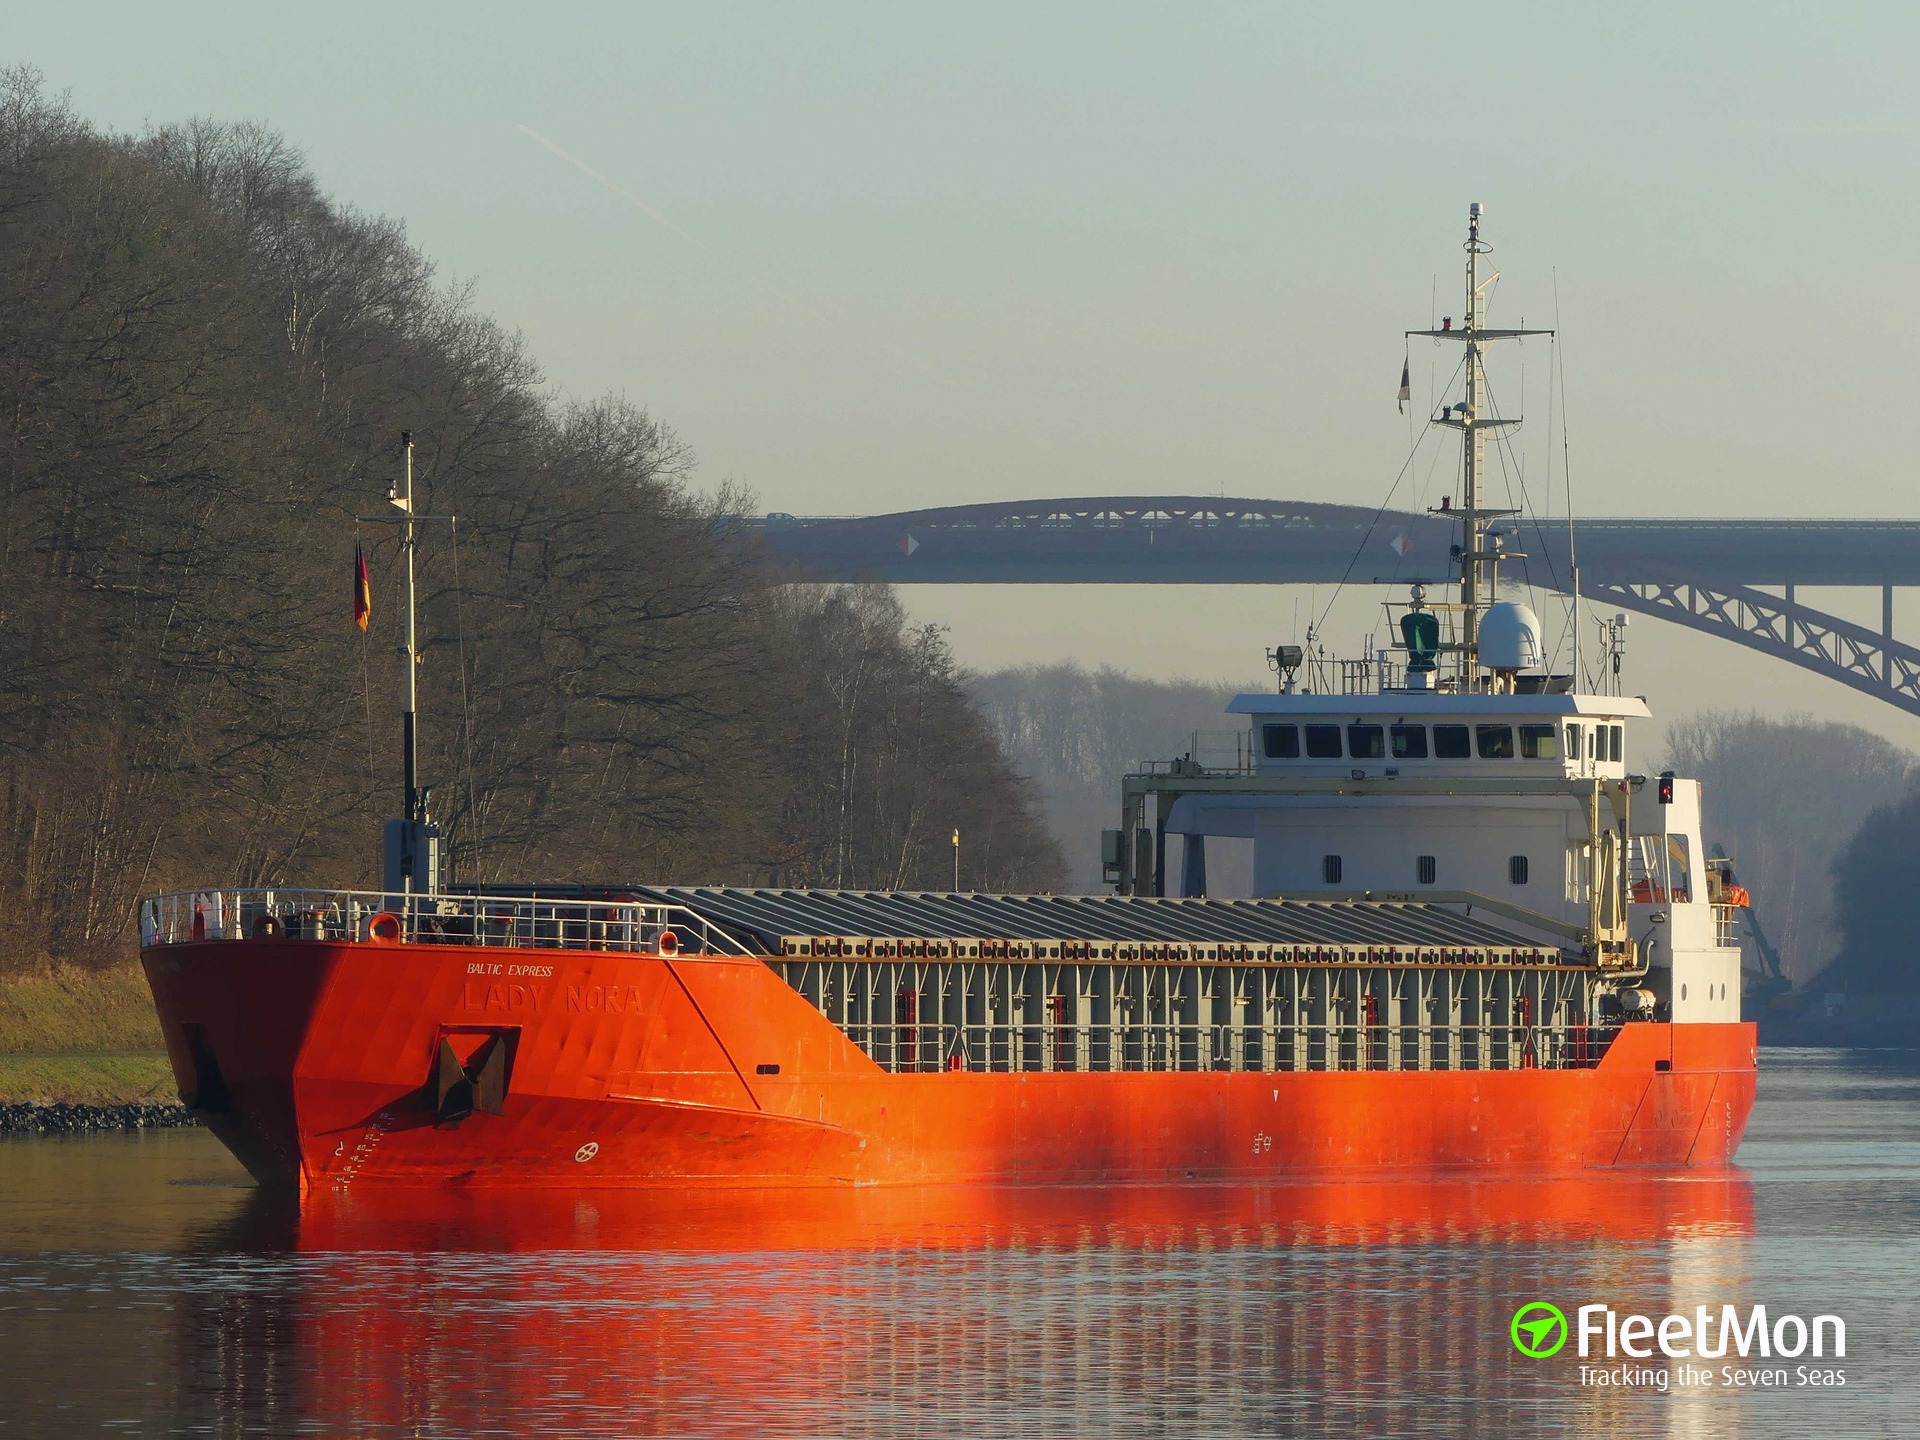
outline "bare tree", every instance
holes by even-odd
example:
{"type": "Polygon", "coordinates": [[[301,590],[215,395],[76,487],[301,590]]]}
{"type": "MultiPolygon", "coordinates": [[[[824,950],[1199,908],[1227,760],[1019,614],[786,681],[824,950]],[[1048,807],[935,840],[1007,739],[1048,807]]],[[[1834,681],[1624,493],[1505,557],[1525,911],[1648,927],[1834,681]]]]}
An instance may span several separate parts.
{"type": "Polygon", "coordinates": [[[135,894],[220,880],[367,883],[398,767],[393,537],[365,527],[379,594],[366,637],[346,623],[344,585],[356,522],[395,472],[399,431],[418,435],[422,507],[460,520],[422,552],[426,769],[469,876],[925,883],[943,858],[928,836],[955,822],[981,836],[978,883],[1050,883],[1059,865],[1020,783],[961,692],[937,634],[911,632],[885,591],[798,593],[779,587],[736,523],[749,497],[692,491],[693,455],[668,427],[626,402],[554,403],[523,344],[436,280],[396,223],[346,212],[323,197],[296,151],[265,129],[199,120],[132,138],[98,133],[20,69],[0,73],[0,778],[0,815],[12,863],[0,874],[4,959],[105,962],[124,954],[135,894]]]}

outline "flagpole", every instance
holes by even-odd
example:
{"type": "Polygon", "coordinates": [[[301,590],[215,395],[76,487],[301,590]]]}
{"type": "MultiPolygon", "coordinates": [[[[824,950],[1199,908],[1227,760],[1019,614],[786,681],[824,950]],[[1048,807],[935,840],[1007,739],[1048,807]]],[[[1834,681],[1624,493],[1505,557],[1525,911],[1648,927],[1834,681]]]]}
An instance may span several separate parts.
{"type": "Polygon", "coordinates": [[[405,515],[402,528],[402,547],[405,561],[404,570],[403,725],[404,813],[409,822],[426,823],[417,783],[418,740],[417,717],[417,682],[418,660],[416,617],[415,528],[413,502],[413,443],[410,431],[403,431],[404,475],[401,494],[395,502],[405,515]]]}
{"type": "MultiPolygon", "coordinates": [[[[436,894],[450,878],[440,830],[431,822],[431,788],[419,783],[418,677],[420,654],[417,618],[417,529],[419,521],[455,521],[452,515],[420,515],[415,507],[413,438],[410,431],[402,431],[403,463],[402,479],[388,482],[387,499],[399,515],[357,516],[356,520],[399,525],[403,558],[402,581],[404,617],[400,655],[402,666],[402,744],[404,817],[388,821],[385,827],[384,888],[392,894],[436,894]]],[[[370,597],[357,605],[356,618],[364,627],[370,597]]],[[[357,598],[366,593],[363,580],[357,598]]]]}

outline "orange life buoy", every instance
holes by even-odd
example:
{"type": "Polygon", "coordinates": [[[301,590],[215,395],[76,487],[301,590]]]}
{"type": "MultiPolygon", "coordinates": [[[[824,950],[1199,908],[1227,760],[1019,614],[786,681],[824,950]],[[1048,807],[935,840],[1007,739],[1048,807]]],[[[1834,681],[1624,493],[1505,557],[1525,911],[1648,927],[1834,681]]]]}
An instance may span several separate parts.
{"type": "Polygon", "coordinates": [[[657,948],[660,954],[670,956],[678,952],[679,944],[677,934],[672,929],[663,929],[660,933],[657,943],[657,948]]]}
{"type": "Polygon", "coordinates": [[[400,917],[392,912],[379,912],[368,923],[367,931],[369,939],[378,943],[391,943],[401,939],[404,928],[400,917]]]}

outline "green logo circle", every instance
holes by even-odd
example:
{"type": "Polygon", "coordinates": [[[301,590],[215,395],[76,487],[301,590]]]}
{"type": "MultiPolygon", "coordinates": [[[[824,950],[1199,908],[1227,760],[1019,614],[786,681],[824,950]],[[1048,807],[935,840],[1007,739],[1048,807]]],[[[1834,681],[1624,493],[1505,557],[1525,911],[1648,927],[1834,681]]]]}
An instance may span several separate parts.
{"type": "Polygon", "coordinates": [[[1509,1329],[1515,1349],[1531,1358],[1547,1358],[1559,1352],[1568,1339],[1568,1324],[1563,1312],[1553,1305],[1545,1302],[1531,1302],[1515,1312],[1509,1329]]]}

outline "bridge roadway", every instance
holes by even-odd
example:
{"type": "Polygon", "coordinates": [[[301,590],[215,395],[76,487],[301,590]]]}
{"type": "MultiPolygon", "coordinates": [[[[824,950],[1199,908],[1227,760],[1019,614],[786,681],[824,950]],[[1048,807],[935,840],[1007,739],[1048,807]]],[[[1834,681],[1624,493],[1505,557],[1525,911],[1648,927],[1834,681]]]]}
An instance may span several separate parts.
{"type": "MultiPolygon", "coordinates": [[[[927,509],[864,517],[769,517],[756,523],[768,548],[801,578],[822,582],[1095,584],[1323,584],[1446,579],[1459,527],[1446,516],[1314,503],[1213,497],[1165,496],[1034,500],[927,509]]],[[[1582,593],[1595,605],[1657,616],[1795,663],[1920,716],[1920,650],[1894,637],[1894,588],[1920,585],[1920,520],[1689,519],[1582,519],[1575,528],[1582,593]],[[1880,590],[1881,625],[1862,626],[1802,604],[1795,591],[1808,586],[1871,587],[1880,590]]],[[[1572,588],[1566,523],[1514,517],[1501,523],[1507,548],[1527,554],[1506,564],[1507,575],[1565,593],[1572,588]]]]}

